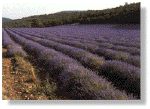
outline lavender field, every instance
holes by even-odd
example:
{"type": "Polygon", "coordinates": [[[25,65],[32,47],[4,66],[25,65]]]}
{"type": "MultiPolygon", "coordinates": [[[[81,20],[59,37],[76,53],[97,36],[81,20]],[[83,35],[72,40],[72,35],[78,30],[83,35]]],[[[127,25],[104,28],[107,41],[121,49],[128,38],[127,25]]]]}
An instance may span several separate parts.
{"type": "Polygon", "coordinates": [[[25,58],[28,57],[34,57],[39,65],[42,69],[46,69],[47,77],[45,78],[53,78],[57,83],[57,89],[56,93],[59,95],[64,96],[68,99],[79,100],[136,100],[140,99],[140,25],[121,25],[103,24],[98,25],[66,25],[44,28],[2,28],[2,36],[3,46],[9,50],[7,52],[8,56],[20,56],[25,58]]]}

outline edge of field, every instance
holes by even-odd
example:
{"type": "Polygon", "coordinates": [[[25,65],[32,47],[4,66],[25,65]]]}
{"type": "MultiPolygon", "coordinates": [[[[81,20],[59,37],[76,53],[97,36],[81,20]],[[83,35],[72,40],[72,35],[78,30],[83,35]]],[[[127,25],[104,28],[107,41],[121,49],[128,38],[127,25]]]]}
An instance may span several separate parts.
{"type": "Polygon", "coordinates": [[[38,76],[39,71],[40,67],[39,69],[36,65],[33,65],[33,63],[29,62],[29,59],[26,59],[22,57],[7,57],[7,49],[3,48],[2,49],[2,100],[57,100],[62,98],[57,97],[55,93],[56,87],[56,83],[52,81],[51,84],[49,82],[41,80],[38,76]]]}

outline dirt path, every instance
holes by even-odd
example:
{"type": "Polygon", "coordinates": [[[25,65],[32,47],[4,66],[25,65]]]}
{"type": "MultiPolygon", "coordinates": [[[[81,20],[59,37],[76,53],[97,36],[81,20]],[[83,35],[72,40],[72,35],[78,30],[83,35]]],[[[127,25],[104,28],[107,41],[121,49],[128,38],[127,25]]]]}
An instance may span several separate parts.
{"type": "Polygon", "coordinates": [[[36,78],[34,71],[31,64],[29,62],[25,62],[25,61],[20,58],[22,57],[16,58],[7,58],[6,55],[7,49],[2,49],[3,56],[2,61],[2,100],[47,100],[47,98],[43,92],[43,87],[40,86],[40,81],[37,79],[36,78]],[[24,69],[29,69],[26,67],[30,67],[32,69],[28,72],[24,72],[27,71],[24,69]],[[17,67],[17,62],[19,62],[19,64],[17,67]],[[22,64],[26,64],[25,66],[22,64]]]}

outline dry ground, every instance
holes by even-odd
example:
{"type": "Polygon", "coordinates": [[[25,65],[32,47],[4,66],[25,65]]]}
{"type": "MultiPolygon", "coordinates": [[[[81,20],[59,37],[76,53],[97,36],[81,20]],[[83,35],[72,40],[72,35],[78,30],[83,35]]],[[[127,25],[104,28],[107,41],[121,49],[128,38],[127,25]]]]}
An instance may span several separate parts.
{"type": "Polygon", "coordinates": [[[2,62],[2,100],[46,100],[53,99],[51,100],[59,99],[52,93],[50,93],[48,97],[47,94],[47,90],[53,90],[50,86],[50,84],[48,88],[41,85],[42,82],[37,77],[35,73],[35,69],[34,68],[30,62],[21,57],[10,57],[12,58],[7,57],[7,49],[4,49],[3,47],[2,51],[3,55],[2,62]]]}

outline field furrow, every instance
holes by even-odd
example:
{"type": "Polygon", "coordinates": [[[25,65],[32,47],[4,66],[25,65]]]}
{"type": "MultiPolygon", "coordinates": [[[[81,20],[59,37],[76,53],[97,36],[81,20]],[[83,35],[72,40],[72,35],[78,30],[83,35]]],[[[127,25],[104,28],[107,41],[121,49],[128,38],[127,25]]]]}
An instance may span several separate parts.
{"type": "Polygon", "coordinates": [[[108,82],[100,76],[97,76],[94,72],[89,70],[85,68],[79,63],[71,58],[59,52],[49,48],[43,46],[37,43],[26,39],[16,34],[9,30],[7,30],[11,36],[12,37],[13,37],[15,41],[22,45],[26,51],[28,51],[29,54],[36,55],[39,61],[43,63],[45,67],[47,67],[49,71],[49,75],[53,75],[57,80],[59,83],[59,93],[61,92],[67,96],[71,99],[134,99],[130,96],[131,97],[128,96],[124,93],[116,89],[108,82]]]}
{"type": "Polygon", "coordinates": [[[21,35],[26,38],[39,43],[47,47],[50,47],[67,55],[73,58],[78,60],[79,61],[86,67],[88,67],[95,71],[97,71],[99,75],[101,75],[107,77],[109,81],[116,85],[115,86],[119,87],[119,89],[127,91],[128,93],[132,93],[137,96],[139,96],[140,92],[140,72],[139,68],[129,65],[126,63],[118,61],[106,61],[102,58],[97,56],[97,55],[92,54],[82,49],[77,48],[62,44],[52,41],[35,37],[21,33],[18,33],[21,35]],[[117,68],[119,70],[111,70],[104,67],[109,67],[110,67],[113,69],[117,68]],[[120,64],[115,64],[112,66],[111,62],[112,63],[116,63],[115,62],[120,64]],[[134,85],[134,89],[131,89],[131,85],[133,87],[134,85]],[[107,65],[106,63],[110,63],[108,66],[107,65]]]}
{"type": "MultiPolygon", "coordinates": [[[[106,60],[119,60],[135,66],[138,67],[140,67],[140,56],[137,54],[140,54],[140,50],[138,49],[133,48],[135,47],[126,47],[114,46],[113,44],[107,43],[101,43],[99,46],[99,44],[83,43],[76,41],[71,41],[55,38],[51,37],[50,39],[50,37],[45,39],[45,37],[43,37],[39,35],[40,36],[33,36],[32,39],[33,41],[37,40],[41,40],[37,38],[42,38],[44,40],[48,43],[48,40],[57,42],[59,43],[55,43],[61,46],[63,44],[68,45],[74,47],[80,48],[86,50],[90,52],[98,55],[101,56],[105,57],[106,60]],[[120,49],[122,50],[124,51],[120,51],[120,49]],[[133,54],[135,55],[130,55],[133,54]]],[[[24,33],[18,32],[20,34],[24,36],[28,36],[24,33]]],[[[31,39],[31,38],[30,34],[29,37],[27,38],[31,39]]],[[[50,41],[49,43],[51,43],[50,41]]],[[[43,42],[42,44],[44,44],[43,42]]],[[[72,49],[74,49],[73,47],[72,49]]]]}

